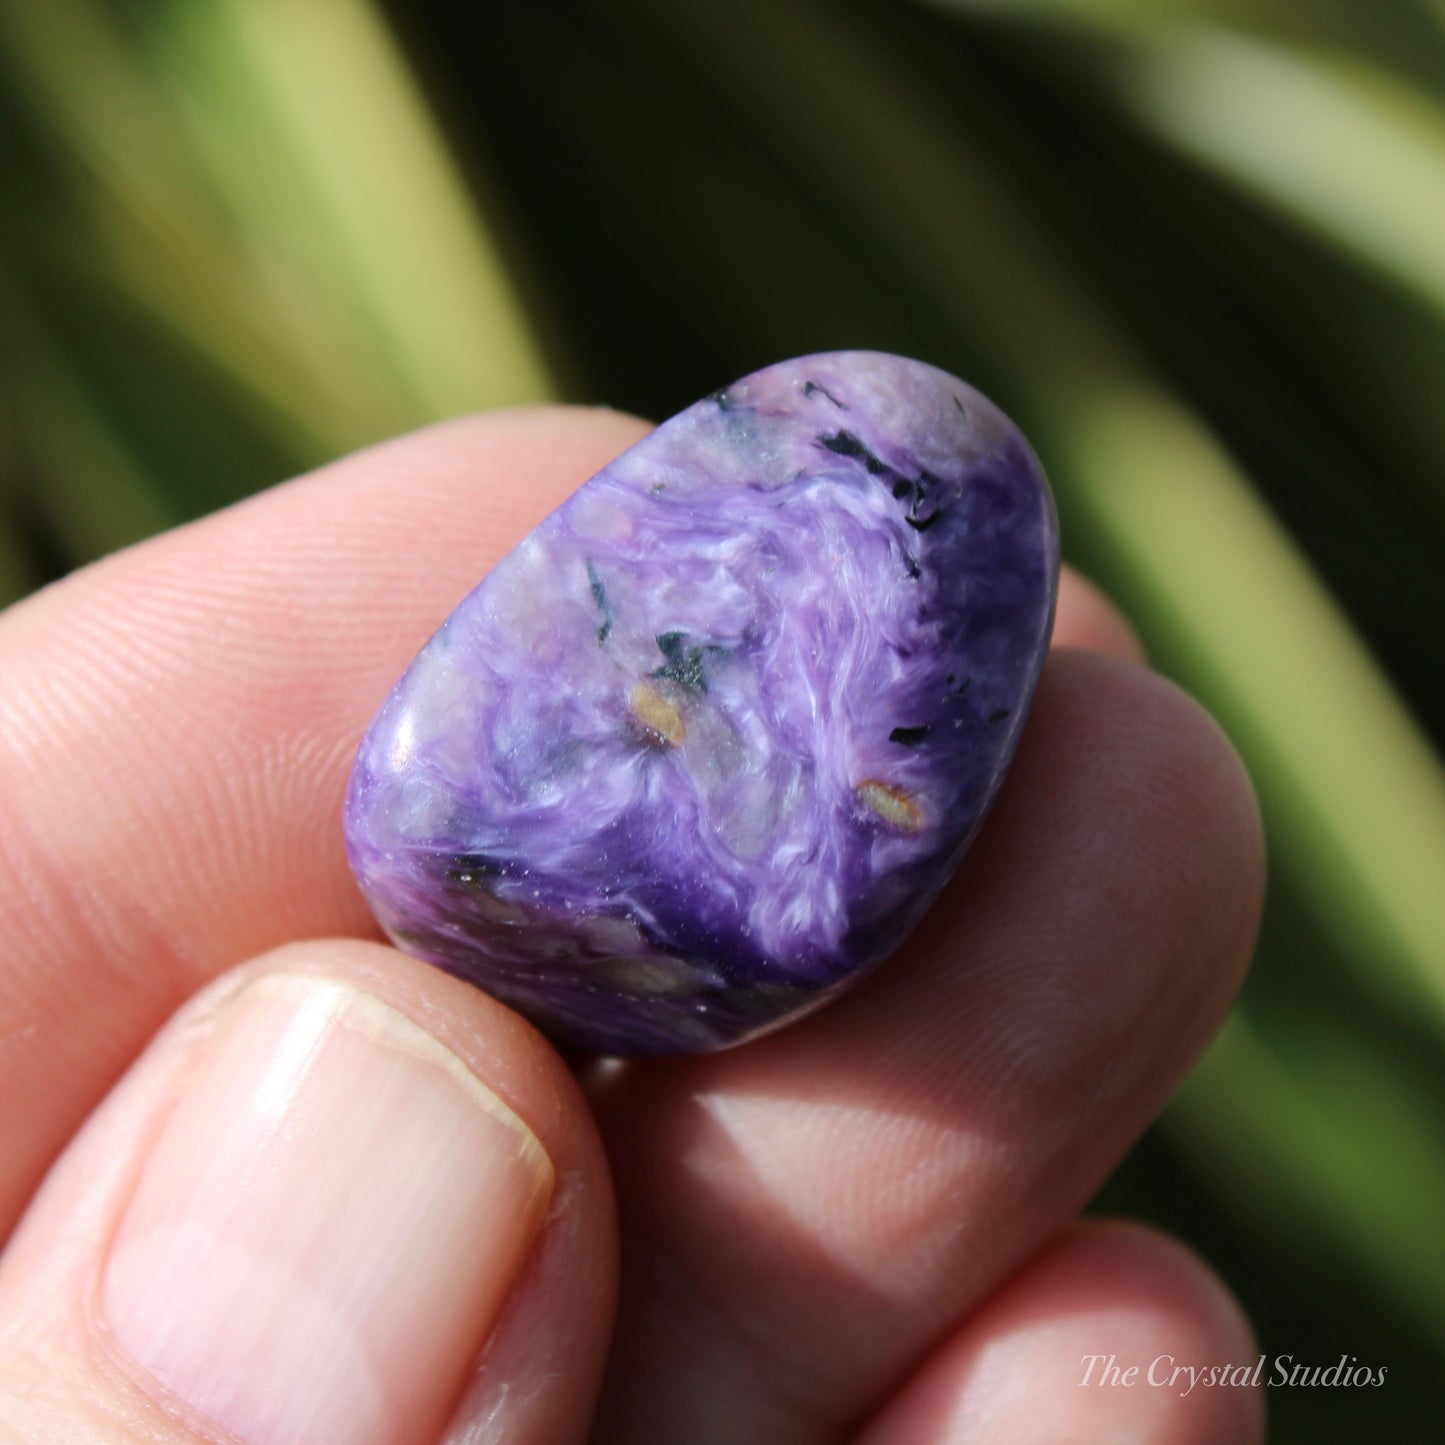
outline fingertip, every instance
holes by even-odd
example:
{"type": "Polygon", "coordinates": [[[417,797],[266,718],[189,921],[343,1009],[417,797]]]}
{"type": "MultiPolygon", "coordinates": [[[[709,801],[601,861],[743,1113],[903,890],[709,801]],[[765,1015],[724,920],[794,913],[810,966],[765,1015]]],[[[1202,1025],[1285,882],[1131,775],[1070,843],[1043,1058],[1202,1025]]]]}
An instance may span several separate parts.
{"type": "Polygon", "coordinates": [[[1156,821],[1151,831],[1160,852],[1152,872],[1171,894],[1181,916],[1193,908],[1196,936],[1205,942],[1215,967],[1199,975],[1215,998],[1215,1022],[1233,1001],[1251,961],[1266,889],[1266,853],[1262,817],[1255,788],[1240,754],[1221,724],[1198,700],[1171,679],[1146,668],[1134,668],[1135,710],[1124,726],[1126,741],[1140,765],[1141,802],[1156,821]]]}
{"type": "Polygon", "coordinates": [[[1136,926],[1159,941],[1154,956],[1143,958],[1156,983],[1192,992],[1201,1020],[1212,1030],[1233,998],[1249,965],[1264,895],[1265,851],[1259,807],[1251,780],[1231,740],[1207,710],[1171,679],[1121,657],[1064,648],[1051,655],[1015,769],[998,802],[996,840],[982,840],[986,857],[991,841],[1006,841],[1011,853],[1054,848],[1066,836],[1079,856],[1088,857],[1096,891],[1129,907],[1136,926]],[[1039,820],[1052,816],[1052,828],[1040,828],[1039,820]]]}
{"type": "Polygon", "coordinates": [[[565,1440],[581,1434],[604,1359],[615,1287],[614,1223],[604,1161],[587,1110],[565,1065],[532,1028],[480,992],[376,943],[324,940],[279,948],[217,981],[170,1022],[66,1152],[24,1219],[0,1281],[0,1381],[65,1377],[73,1382],[42,1428],[60,1434],[65,1412],[142,1421],[158,1440],[228,1437],[336,1445],[430,1445],[447,1425],[501,1419],[518,1442],[565,1440]],[[567,1390],[544,1388],[561,1374],[567,1390]]]}
{"type": "Polygon", "coordinates": [[[985,1445],[994,1440],[1019,1445],[1068,1439],[1129,1439],[1143,1445],[1205,1445],[1222,1439],[1245,1445],[1263,1439],[1263,1398],[1257,1349],[1248,1322],[1227,1288],[1190,1250],[1152,1229],[1117,1221],[1089,1221],[1074,1226],[1003,1286],[902,1386],[860,1435],[857,1445],[985,1445]]]}
{"type": "Polygon", "coordinates": [[[1205,1347],[1200,1359],[1257,1362],[1254,1328],[1234,1295],[1214,1270],[1185,1242],[1139,1221],[1117,1218],[1089,1218],[1077,1222],[1021,1276],[1026,1284],[1034,1267],[1040,1271],[1033,1279],[1041,1300],[1092,1308],[1101,1302],[1171,1322],[1205,1347]]]}
{"type": "Polygon", "coordinates": [[[6,955],[0,974],[0,1090],[16,1103],[0,1173],[0,1227],[9,1228],[47,1163],[169,1011],[205,980],[282,940],[375,929],[345,862],[337,816],[357,742],[388,688],[471,586],[549,510],[648,429],[637,418],[590,408],[544,407],[467,417],[395,439],[108,558],[5,613],[0,629],[0,872],[18,884],[0,892],[6,955]]]}
{"type": "Polygon", "coordinates": [[[1138,632],[1122,612],[1097,585],[1066,564],[1060,571],[1058,596],[1052,640],[1052,646],[1075,647],[1126,659],[1141,664],[1146,661],[1145,649],[1138,632]]]}

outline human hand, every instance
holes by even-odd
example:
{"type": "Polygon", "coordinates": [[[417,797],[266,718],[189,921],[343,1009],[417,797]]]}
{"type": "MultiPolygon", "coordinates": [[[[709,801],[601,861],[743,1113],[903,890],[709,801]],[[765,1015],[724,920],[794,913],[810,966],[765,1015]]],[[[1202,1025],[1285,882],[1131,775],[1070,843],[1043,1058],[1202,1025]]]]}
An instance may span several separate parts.
{"type": "Polygon", "coordinates": [[[1066,574],[1052,655],[1014,768],[965,866],[903,950],[847,997],[780,1034],[719,1055],[571,1069],[531,1028],[486,995],[383,946],[345,866],[339,810],[352,751],[388,685],[469,585],[564,495],[639,435],[641,424],[615,414],[544,409],[462,421],[382,446],[84,570],[0,618],[0,1234],[16,1229],[0,1262],[0,1442],[243,1442],[247,1445],[676,1445],[940,1445],[956,1441],[1250,1442],[1262,1429],[1255,1390],[1081,1386],[1086,1355],[1197,1365],[1253,1359],[1248,1329],[1222,1286],[1189,1253],[1143,1228],[1074,1218],[1161,1105],[1227,1010],[1254,944],[1263,854],[1252,794],[1232,750],[1197,705],[1139,665],[1132,632],[1088,584],[1066,574]]]}

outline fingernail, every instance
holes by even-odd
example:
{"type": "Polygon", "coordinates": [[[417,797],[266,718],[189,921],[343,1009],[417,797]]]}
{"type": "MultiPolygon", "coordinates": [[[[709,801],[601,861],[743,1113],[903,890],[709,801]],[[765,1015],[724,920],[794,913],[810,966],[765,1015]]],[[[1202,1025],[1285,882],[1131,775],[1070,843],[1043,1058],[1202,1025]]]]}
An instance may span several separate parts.
{"type": "Polygon", "coordinates": [[[273,974],[231,996],[203,1061],[152,1149],[113,1241],[102,1280],[101,1311],[116,1344],[180,1406],[250,1445],[405,1445],[433,1440],[498,1314],[546,1211],[554,1174],[540,1143],[516,1115],[433,1036],[377,997],[326,978],[273,974]]]}

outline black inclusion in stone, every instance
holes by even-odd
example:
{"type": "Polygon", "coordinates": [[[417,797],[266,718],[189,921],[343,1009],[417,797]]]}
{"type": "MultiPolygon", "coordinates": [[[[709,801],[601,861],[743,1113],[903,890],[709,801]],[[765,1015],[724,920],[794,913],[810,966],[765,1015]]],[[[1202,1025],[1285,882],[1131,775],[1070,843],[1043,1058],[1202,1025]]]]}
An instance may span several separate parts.
{"type": "Polygon", "coordinates": [[[665,665],[654,670],[651,677],[662,679],[668,679],[695,691],[707,692],[707,686],[703,668],[703,658],[706,652],[721,649],[699,646],[684,646],[686,634],[678,630],[660,634],[655,639],[659,649],[667,660],[665,665]]]}
{"type": "Polygon", "coordinates": [[[503,876],[504,870],[501,864],[483,854],[453,854],[447,861],[442,875],[450,882],[464,886],[485,887],[485,880],[503,876]]]}
{"type": "Polygon", "coordinates": [[[805,397],[809,397],[818,392],[837,408],[845,411],[849,408],[819,383],[809,380],[804,384],[803,393],[805,397]]]}
{"type": "Polygon", "coordinates": [[[925,470],[915,479],[899,478],[892,484],[892,496],[899,501],[908,500],[904,520],[918,532],[926,531],[940,515],[938,507],[926,517],[919,517],[918,509],[924,503],[929,486],[938,484],[939,479],[925,470]]]}
{"type": "Polygon", "coordinates": [[[919,745],[925,741],[929,734],[930,729],[928,725],[920,725],[909,727],[896,727],[889,733],[889,741],[906,746],[914,747],[919,745]]]}
{"type": "Polygon", "coordinates": [[[590,559],[586,564],[591,593],[594,603],[602,615],[603,619],[597,630],[598,644],[605,642],[613,626],[613,612],[603,584],[594,564],[590,559]]]}
{"type": "Polygon", "coordinates": [[[852,432],[840,431],[835,433],[818,435],[817,444],[835,454],[861,462],[871,475],[888,475],[893,471],[852,432]]]}

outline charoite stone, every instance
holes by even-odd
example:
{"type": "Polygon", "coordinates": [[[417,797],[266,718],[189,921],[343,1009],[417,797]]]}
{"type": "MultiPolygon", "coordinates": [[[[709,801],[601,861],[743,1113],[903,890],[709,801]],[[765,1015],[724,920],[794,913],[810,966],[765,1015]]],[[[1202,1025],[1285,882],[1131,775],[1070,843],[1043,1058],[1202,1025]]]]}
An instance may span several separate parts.
{"type": "Polygon", "coordinates": [[[380,922],[401,948],[479,984],[568,1045],[616,1054],[683,1052],[738,1042],[815,1008],[880,962],[913,927],[960,861],[1014,753],[1048,642],[1057,576],[1057,527],[1048,486],[1022,435],[989,401],[960,381],[918,361],[857,351],[793,359],[744,378],[675,416],[588,481],[494,568],[431,639],[385,701],[359,748],[345,812],[352,867],[380,922]]]}

